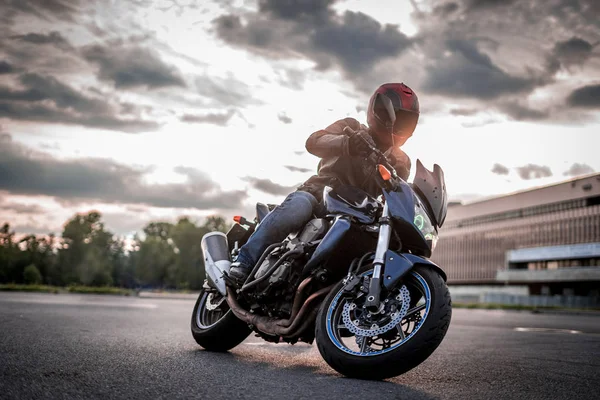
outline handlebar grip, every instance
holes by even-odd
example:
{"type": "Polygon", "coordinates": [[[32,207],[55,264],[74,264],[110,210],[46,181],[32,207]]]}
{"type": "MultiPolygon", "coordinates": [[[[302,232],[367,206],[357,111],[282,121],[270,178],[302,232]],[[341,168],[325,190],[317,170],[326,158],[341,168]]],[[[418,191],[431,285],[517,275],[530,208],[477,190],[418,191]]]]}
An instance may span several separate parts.
{"type": "Polygon", "coordinates": [[[347,126],[343,128],[343,131],[347,133],[351,136],[355,135],[358,131],[354,131],[353,129],[348,126],[347,126]]]}
{"type": "MultiPolygon", "coordinates": [[[[375,154],[377,154],[378,158],[380,158],[380,162],[383,161],[386,168],[390,169],[393,175],[395,176],[397,175],[395,170],[383,152],[369,144],[369,146],[375,154]]],[[[353,136],[357,134],[361,130],[357,131],[354,131],[351,127],[347,126],[343,128],[343,132],[344,132],[350,135],[348,136],[353,136]]]]}

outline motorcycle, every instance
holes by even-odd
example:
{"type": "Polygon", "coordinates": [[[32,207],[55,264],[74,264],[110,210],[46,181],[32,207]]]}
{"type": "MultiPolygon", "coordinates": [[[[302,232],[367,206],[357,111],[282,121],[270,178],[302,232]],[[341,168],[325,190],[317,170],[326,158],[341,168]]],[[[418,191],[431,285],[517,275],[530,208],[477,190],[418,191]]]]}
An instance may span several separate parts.
{"type": "Polygon", "coordinates": [[[263,219],[276,206],[257,203],[257,216],[252,221],[234,216],[235,223],[227,233],[212,232],[205,235],[201,242],[207,278],[194,307],[191,322],[192,335],[198,344],[208,351],[228,351],[244,341],[252,332],[267,341],[277,343],[316,342],[320,354],[333,369],[346,376],[354,378],[380,380],[400,375],[416,367],[430,356],[441,343],[449,327],[452,312],[451,301],[444,271],[429,259],[436,246],[439,228],[444,224],[448,203],[443,170],[436,164],[431,172],[417,159],[415,177],[411,185],[399,177],[385,154],[375,148],[371,148],[376,158],[374,178],[382,189],[377,199],[357,188],[348,186],[325,187],[323,195],[325,215],[315,216],[301,231],[290,234],[283,242],[270,245],[264,252],[243,284],[236,287],[228,283],[227,273],[232,260],[263,219]]]}

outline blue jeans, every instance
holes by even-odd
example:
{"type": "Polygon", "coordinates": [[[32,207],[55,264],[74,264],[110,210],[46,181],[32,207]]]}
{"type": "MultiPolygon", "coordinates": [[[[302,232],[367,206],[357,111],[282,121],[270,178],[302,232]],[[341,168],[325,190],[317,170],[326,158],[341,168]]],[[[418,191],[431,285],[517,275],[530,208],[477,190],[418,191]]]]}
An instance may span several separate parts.
{"type": "Polygon", "coordinates": [[[282,241],[291,233],[299,230],[312,218],[314,209],[318,203],[317,199],[310,193],[303,191],[295,191],[287,196],[285,200],[268,214],[261,222],[254,233],[250,237],[246,244],[241,247],[236,261],[246,265],[252,268],[269,245],[282,241]]]}

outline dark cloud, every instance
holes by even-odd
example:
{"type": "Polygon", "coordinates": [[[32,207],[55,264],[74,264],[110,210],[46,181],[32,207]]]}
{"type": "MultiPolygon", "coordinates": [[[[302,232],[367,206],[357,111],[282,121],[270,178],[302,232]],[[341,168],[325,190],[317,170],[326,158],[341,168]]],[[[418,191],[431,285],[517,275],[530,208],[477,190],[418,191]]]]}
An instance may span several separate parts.
{"type": "Polygon", "coordinates": [[[22,35],[15,35],[11,36],[11,39],[34,44],[39,45],[54,45],[60,48],[71,48],[71,46],[68,42],[58,31],[53,31],[48,34],[34,33],[30,33],[22,35]]]}
{"type": "Polygon", "coordinates": [[[592,167],[584,163],[575,163],[571,165],[571,167],[566,171],[565,171],[563,175],[568,176],[576,176],[594,173],[595,171],[592,167]]]}
{"type": "Polygon", "coordinates": [[[445,3],[438,5],[434,6],[433,10],[433,14],[438,15],[443,17],[453,13],[459,9],[459,5],[457,3],[451,2],[447,2],[449,3],[445,3]]]}
{"type": "Polygon", "coordinates": [[[492,173],[500,175],[508,175],[509,173],[509,169],[505,166],[501,164],[497,163],[496,162],[491,170],[492,173]]]}
{"type": "Polygon", "coordinates": [[[363,13],[346,11],[341,20],[332,20],[316,29],[313,38],[315,48],[327,54],[334,55],[345,70],[355,76],[371,70],[375,64],[384,59],[393,58],[409,47],[410,41],[396,26],[388,25],[383,26],[373,18],[363,13]]]}
{"type": "Polygon", "coordinates": [[[194,82],[197,93],[209,99],[217,105],[229,107],[245,107],[251,105],[259,105],[263,103],[252,96],[252,88],[247,84],[231,76],[224,78],[212,77],[207,75],[203,75],[195,78],[194,82]]]}
{"type": "Polygon", "coordinates": [[[479,111],[479,110],[471,108],[455,108],[457,109],[452,109],[450,110],[450,114],[456,116],[471,116],[476,115],[479,111]]]}
{"type": "Polygon", "coordinates": [[[552,170],[547,166],[542,166],[534,164],[527,164],[527,165],[516,168],[519,175],[523,180],[527,180],[548,177],[552,176],[552,170]]]}
{"type": "Polygon", "coordinates": [[[306,72],[298,69],[282,66],[278,66],[274,71],[276,76],[275,81],[279,84],[288,88],[295,90],[302,90],[307,76],[306,72]]]}
{"type": "Polygon", "coordinates": [[[274,195],[286,195],[290,193],[297,188],[299,184],[292,186],[286,186],[275,183],[268,179],[265,179],[253,177],[246,177],[242,179],[250,183],[252,187],[263,192],[274,195]]]}
{"type": "Polygon", "coordinates": [[[425,69],[428,74],[423,84],[423,89],[431,93],[454,97],[473,98],[484,100],[492,100],[505,95],[513,95],[517,93],[528,93],[544,82],[539,77],[531,76],[518,76],[510,74],[496,66],[489,57],[478,49],[475,41],[453,39],[446,41],[447,51],[425,69]]]}
{"type": "Polygon", "coordinates": [[[537,110],[521,104],[517,102],[507,102],[501,103],[496,108],[501,111],[512,119],[519,121],[535,121],[544,120],[550,118],[551,114],[549,109],[543,110],[537,110]]]}
{"type": "Polygon", "coordinates": [[[0,74],[9,74],[17,71],[16,70],[10,63],[9,63],[5,61],[0,61],[0,74]]]}
{"type": "Polygon", "coordinates": [[[285,165],[284,167],[289,170],[293,172],[299,172],[304,173],[311,172],[312,170],[312,169],[300,167],[288,165],[285,165]]]}
{"type": "Polygon", "coordinates": [[[600,108],[600,84],[594,84],[587,86],[581,87],[573,91],[567,98],[567,104],[574,107],[589,108],[600,108]]]}
{"type": "Polygon", "coordinates": [[[499,7],[504,7],[508,6],[516,0],[467,0],[466,3],[467,9],[470,11],[485,11],[499,7]]]}
{"type": "MultiPolygon", "coordinates": [[[[558,73],[574,76],[573,82],[587,82],[600,64],[595,52],[600,36],[597,20],[600,3],[590,0],[538,0],[516,1],[492,0],[433,1],[429,12],[419,11],[412,14],[419,30],[412,40],[416,44],[412,48],[420,57],[420,68],[413,68],[415,58],[406,56],[398,59],[398,69],[409,71],[418,92],[423,91],[433,101],[446,102],[449,97],[458,109],[471,109],[475,103],[479,112],[495,111],[516,120],[566,123],[560,106],[545,103],[540,97],[528,98],[541,87],[552,97],[558,99],[564,98],[564,86],[554,83],[566,81],[558,73]],[[514,32],[518,32],[522,40],[514,41],[514,32]]],[[[582,111],[576,123],[592,121],[582,111]]]]}
{"type": "Polygon", "coordinates": [[[292,119],[286,115],[284,114],[279,114],[278,117],[279,120],[285,124],[288,124],[292,123],[292,119]]]}
{"type": "Polygon", "coordinates": [[[50,99],[58,108],[67,109],[72,109],[79,112],[106,113],[109,109],[108,105],[99,99],[95,99],[90,97],[86,97],[67,85],[50,76],[43,76],[33,73],[27,73],[19,75],[19,80],[21,84],[25,89],[21,90],[13,90],[6,87],[0,87],[0,100],[31,102],[42,102],[50,99]]]}
{"type": "Polygon", "coordinates": [[[44,208],[36,204],[24,204],[11,202],[9,203],[2,203],[1,206],[4,211],[10,211],[16,214],[40,214],[46,212],[44,208]]]}
{"type": "Polygon", "coordinates": [[[270,13],[276,17],[287,20],[310,19],[327,19],[331,13],[330,7],[338,0],[259,0],[259,11],[270,13]]]}
{"type": "Polygon", "coordinates": [[[370,71],[379,61],[392,58],[400,54],[411,45],[411,40],[393,25],[381,25],[378,21],[363,13],[347,11],[341,15],[336,14],[331,7],[334,1],[261,1],[258,12],[247,16],[244,20],[238,15],[223,15],[213,21],[217,35],[225,41],[235,46],[247,48],[275,59],[288,57],[294,58],[301,54],[306,58],[315,61],[318,69],[324,70],[336,65],[351,76],[370,71]]]}
{"type": "Polygon", "coordinates": [[[557,67],[560,65],[566,68],[576,65],[582,65],[591,57],[594,46],[590,43],[583,39],[578,37],[572,37],[571,39],[559,42],[555,44],[549,63],[557,67]]]}
{"type": "Polygon", "coordinates": [[[7,2],[3,2],[4,12],[14,17],[15,15],[20,14],[33,15],[43,20],[50,21],[53,19],[57,19],[67,21],[74,21],[76,16],[79,14],[79,8],[80,2],[77,0],[8,0],[7,2]]]}
{"type": "MultiPolygon", "coordinates": [[[[42,32],[16,33],[10,28],[5,28],[4,39],[0,39],[0,57],[23,71],[33,71],[38,73],[63,75],[80,75],[88,72],[89,68],[75,47],[58,31],[52,31],[48,33],[42,32]]],[[[29,22],[37,20],[28,16],[29,22]]],[[[27,30],[36,25],[27,25],[27,30]]]]}
{"type": "Polygon", "coordinates": [[[144,177],[149,169],[138,169],[105,159],[87,158],[71,160],[58,160],[44,153],[39,153],[12,141],[9,135],[4,134],[0,139],[0,190],[6,190],[12,194],[29,195],[42,195],[51,196],[69,202],[88,200],[113,203],[136,203],[160,207],[208,209],[232,209],[240,207],[247,194],[242,191],[224,191],[203,172],[190,168],[180,167],[175,171],[187,177],[187,181],[183,183],[157,184],[144,183],[144,177]]]}
{"type": "Polygon", "coordinates": [[[185,114],[179,119],[183,122],[194,123],[205,123],[212,124],[220,126],[226,126],[236,112],[233,109],[228,111],[219,113],[212,113],[200,115],[185,114]]]}
{"type": "Polygon", "coordinates": [[[126,45],[122,46],[109,46],[94,45],[84,49],[82,53],[85,59],[99,66],[98,75],[100,79],[114,83],[116,88],[124,88],[145,87],[153,89],[172,86],[185,87],[185,83],[177,70],[173,67],[166,64],[157,53],[147,48],[126,45]]]}
{"type": "Polygon", "coordinates": [[[0,86],[0,118],[6,118],[16,120],[61,123],[129,132],[135,132],[153,130],[159,128],[157,123],[139,118],[124,118],[119,115],[119,109],[107,101],[78,91],[55,78],[32,73],[25,73],[17,76],[22,89],[15,89],[5,86],[0,86]]]}

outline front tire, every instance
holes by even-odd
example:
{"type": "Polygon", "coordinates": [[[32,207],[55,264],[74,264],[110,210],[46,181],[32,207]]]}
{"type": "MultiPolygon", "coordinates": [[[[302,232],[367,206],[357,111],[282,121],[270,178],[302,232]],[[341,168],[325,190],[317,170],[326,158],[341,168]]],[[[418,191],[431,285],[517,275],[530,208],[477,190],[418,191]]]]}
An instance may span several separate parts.
{"type": "MultiPolygon", "coordinates": [[[[360,301],[343,293],[342,281],[332,290],[322,304],[316,323],[316,336],[317,346],[324,360],[337,372],[352,378],[378,380],[385,379],[400,375],[412,369],[428,358],[441,343],[448,329],[451,318],[451,300],[449,291],[442,277],[435,271],[426,267],[416,266],[388,295],[387,302],[397,302],[398,307],[393,309],[397,316],[381,314],[381,322],[367,322],[366,326],[361,318],[375,318],[361,309],[360,301]],[[377,335],[371,336],[372,329],[379,329],[377,335]],[[350,327],[355,333],[346,328],[348,323],[356,324],[350,327]],[[395,324],[396,318],[402,318],[399,323],[395,324]],[[348,305],[344,311],[344,304],[348,305]],[[379,333],[382,329],[387,331],[379,333]]],[[[383,296],[381,302],[387,301],[383,296]]]]}
{"type": "Polygon", "coordinates": [[[218,352],[224,352],[233,348],[245,340],[252,331],[247,324],[236,317],[230,309],[225,299],[216,291],[208,291],[202,289],[194,307],[191,320],[191,329],[193,337],[198,344],[207,350],[218,352]]]}

